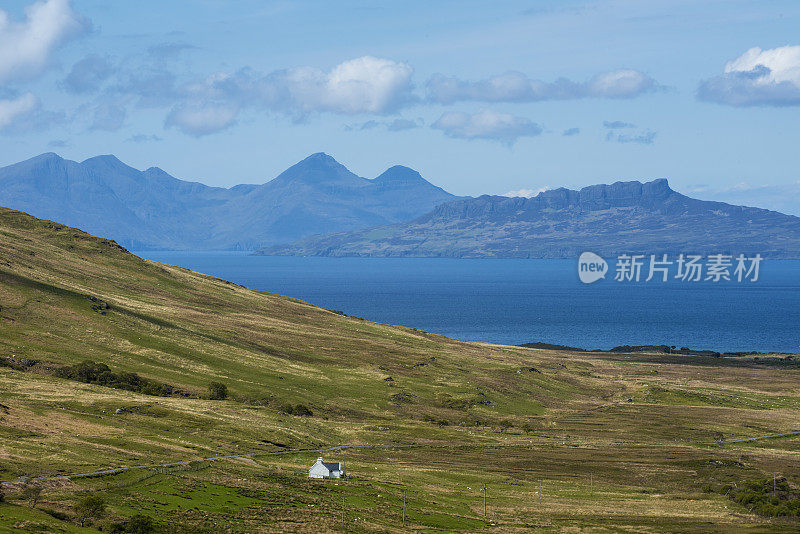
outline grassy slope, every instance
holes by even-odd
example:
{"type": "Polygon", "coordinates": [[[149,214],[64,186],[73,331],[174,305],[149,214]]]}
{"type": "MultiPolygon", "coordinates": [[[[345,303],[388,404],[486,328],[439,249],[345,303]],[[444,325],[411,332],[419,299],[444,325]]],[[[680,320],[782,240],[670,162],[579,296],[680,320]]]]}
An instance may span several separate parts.
{"type": "MultiPolygon", "coordinates": [[[[481,483],[489,483],[491,528],[510,531],[531,527],[562,529],[628,528],[643,531],[782,530],[785,522],[758,518],[719,495],[700,492],[701,485],[756,478],[777,471],[798,484],[800,438],[788,438],[710,448],[692,443],[800,429],[798,367],[784,359],[730,360],[646,355],[572,354],[459,342],[423,332],[344,317],[290,298],[258,292],[182,269],[136,258],[106,239],[0,208],[0,356],[40,361],[26,372],[0,367],[0,444],[0,480],[239,452],[249,459],[209,462],[199,471],[160,473],[141,470],[106,477],[47,483],[44,506],[69,512],[77,496],[90,489],[105,489],[114,515],[127,516],[137,511],[199,529],[233,525],[245,530],[316,530],[319,524],[336,529],[344,496],[349,530],[381,531],[399,527],[403,489],[409,493],[409,525],[418,530],[483,530],[481,483]],[[227,401],[153,397],[55,378],[49,368],[89,358],[200,394],[211,379],[226,382],[233,398],[227,401]],[[330,459],[345,458],[355,478],[345,483],[319,485],[294,472],[310,465],[317,452],[265,455],[282,449],[276,443],[297,449],[343,444],[377,444],[383,446],[330,453],[330,459]],[[283,415],[275,406],[288,403],[310,405],[315,417],[283,415]],[[94,311],[89,295],[111,304],[105,316],[94,311]],[[118,407],[135,408],[131,414],[113,415],[118,407]],[[397,393],[407,393],[408,403],[391,399],[397,393]]],[[[20,506],[13,486],[7,490],[14,505],[0,504],[0,525],[46,525],[54,519],[20,506]]]]}

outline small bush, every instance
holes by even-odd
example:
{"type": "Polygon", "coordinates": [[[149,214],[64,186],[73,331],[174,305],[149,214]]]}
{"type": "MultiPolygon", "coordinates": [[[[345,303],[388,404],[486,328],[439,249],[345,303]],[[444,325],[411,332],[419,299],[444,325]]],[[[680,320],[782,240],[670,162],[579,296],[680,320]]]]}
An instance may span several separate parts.
{"type": "Polygon", "coordinates": [[[45,513],[58,520],[63,521],[69,521],[71,518],[69,514],[57,510],[42,508],[41,510],[45,513]]]}
{"type": "Polygon", "coordinates": [[[293,406],[290,404],[284,407],[283,411],[288,414],[298,416],[313,416],[313,412],[306,405],[300,404],[293,406]]]}
{"type": "Polygon", "coordinates": [[[218,382],[211,382],[208,386],[209,395],[209,399],[214,400],[223,400],[227,398],[228,394],[227,387],[224,383],[218,382]]]}
{"type": "Polygon", "coordinates": [[[727,485],[723,486],[720,492],[728,495],[733,501],[746,507],[753,512],[760,515],[770,517],[800,517],[800,493],[790,487],[785,478],[774,480],[770,478],[757,481],[745,482],[738,486],[727,485]]]}
{"type": "Polygon", "coordinates": [[[62,367],[56,370],[56,376],[102,386],[131,391],[154,396],[168,396],[174,393],[174,388],[167,384],[163,384],[141,377],[137,373],[127,372],[113,372],[107,365],[87,360],[75,365],[62,367]]]}
{"type": "Polygon", "coordinates": [[[4,502],[5,498],[5,495],[2,486],[0,486],[0,502],[4,502]]]}
{"type": "Polygon", "coordinates": [[[154,521],[148,516],[137,514],[123,521],[111,523],[106,526],[105,530],[114,534],[149,534],[155,532],[156,528],[154,521]]]}

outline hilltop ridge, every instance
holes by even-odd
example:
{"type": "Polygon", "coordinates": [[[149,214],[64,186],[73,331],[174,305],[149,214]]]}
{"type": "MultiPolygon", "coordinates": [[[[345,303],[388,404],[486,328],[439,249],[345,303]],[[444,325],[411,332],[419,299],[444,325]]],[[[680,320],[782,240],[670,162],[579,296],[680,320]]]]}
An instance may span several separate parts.
{"type": "Polygon", "coordinates": [[[257,253],[266,255],[512,258],[576,258],[581,252],[589,250],[606,255],[625,253],[757,253],[770,258],[800,258],[800,218],[762,209],[694,199],[672,190],[665,178],[646,182],[633,181],[594,185],[577,190],[562,188],[542,192],[532,198],[483,195],[444,203],[412,221],[347,232],[305,238],[291,244],[269,247],[257,253]]]}

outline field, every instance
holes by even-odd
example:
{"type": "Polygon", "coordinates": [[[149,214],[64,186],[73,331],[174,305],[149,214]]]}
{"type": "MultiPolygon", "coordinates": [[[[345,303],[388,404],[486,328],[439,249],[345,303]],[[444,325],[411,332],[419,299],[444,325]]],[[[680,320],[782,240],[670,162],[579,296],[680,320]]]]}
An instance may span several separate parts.
{"type": "Polygon", "coordinates": [[[378,324],[321,309],[288,297],[262,293],[183,269],[139,259],[109,241],[9,210],[0,210],[0,478],[6,502],[0,503],[0,532],[135,531],[127,519],[146,515],[160,532],[404,532],[520,532],[530,530],[561,532],[780,532],[800,529],[797,516],[768,514],[753,504],[734,502],[731,489],[770,478],[790,488],[764,497],[793,503],[800,485],[800,434],[735,442],[727,441],[800,431],[800,362],[782,355],[719,358],[654,354],[573,353],[459,342],[417,330],[378,324]],[[153,384],[167,384],[174,393],[163,397],[66,378],[63,369],[86,360],[106,364],[115,378],[131,372],[153,384]],[[309,480],[304,473],[320,454],[330,461],[344,461],[350,478],[338,481],[309,480]],[[106,513],[80,520],[77,503],[88,494],[103,497],[106,513]],[[218,456],[228,457],[161,467],[142,467],[100,475],[65,477],[112,468],[166,464],[218,456]],[[225,400],[209,399],[208,383],[223,382],[229,391],[225,400]],[[28,497],[32,486],[42,491],[35,504],[28,497]]]}

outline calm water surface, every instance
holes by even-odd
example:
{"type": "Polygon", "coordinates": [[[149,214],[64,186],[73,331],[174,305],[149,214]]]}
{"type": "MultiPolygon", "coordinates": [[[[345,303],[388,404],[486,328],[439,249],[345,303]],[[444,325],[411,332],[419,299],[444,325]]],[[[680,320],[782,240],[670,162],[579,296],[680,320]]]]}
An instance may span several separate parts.
{"type": "Polygon", "coordinates": [[[587,286],[577,279],[576,260],[491,260],[400,258],[334,258],[262,257],[230,252],[138,252],[145,257],[223,278],[259,290],[293,296],[320,306],[383,323],[405,325],[459,339],[514,344],[535,341],[603,349],[624,344],[662,344],[727,351],[759,350],[800,353],[800,261],[764,261],[759,282],[753,283],[695,283],[680,282],[620,283],[607,279],[587,286]]]}

